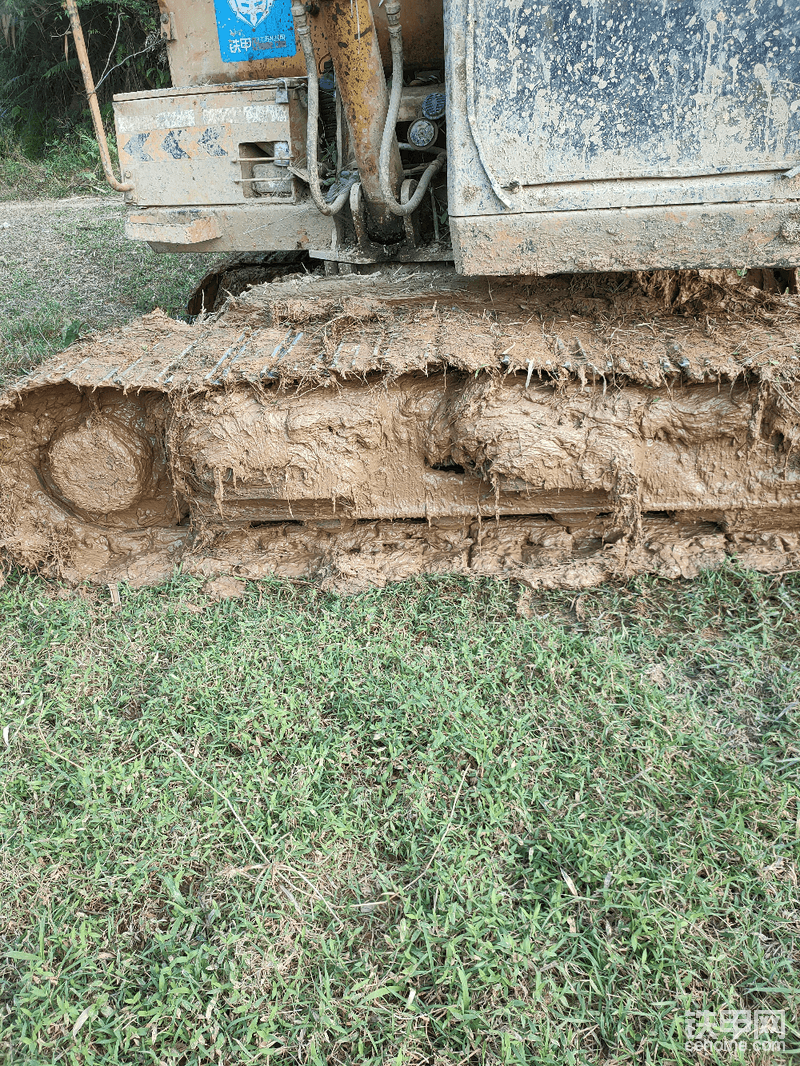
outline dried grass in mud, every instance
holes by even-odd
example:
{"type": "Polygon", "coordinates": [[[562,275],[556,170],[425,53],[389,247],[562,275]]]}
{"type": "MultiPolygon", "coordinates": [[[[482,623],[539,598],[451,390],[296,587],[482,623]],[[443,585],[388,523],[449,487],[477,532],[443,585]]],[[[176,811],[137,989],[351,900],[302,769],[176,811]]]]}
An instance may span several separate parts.
{"type": "Polygon", "coordinates": [[[642,572],[688,577],[733,555],[750,566],[786,570],[800,561],[800,487],[795,450],[800,434],[797,348],[798,297],[771,293],[729,272],[494,281],[458,278],[450,270],[404,271],[332,280],[305,275],[258,287],[190,326],[155,312],[128,326],[77,344],[6,392],[3,422],[7,552],[26,565],[39,565],[70,579],[163,581],[175,566],[205,575],[312,577],[336,588],[354,589],[424,573],[497,574],[545,587],[585,587],[642,572]]]}

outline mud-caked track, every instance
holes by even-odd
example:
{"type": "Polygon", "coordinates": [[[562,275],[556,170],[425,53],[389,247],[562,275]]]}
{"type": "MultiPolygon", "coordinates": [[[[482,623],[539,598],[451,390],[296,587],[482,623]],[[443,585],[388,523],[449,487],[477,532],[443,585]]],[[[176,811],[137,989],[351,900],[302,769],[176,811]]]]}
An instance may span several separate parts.
{"type": "Polygon", "coordinates": [[[532,584],[579,587],[643,571],[685,577],[735,554],[748,564],[775,571],[796,565],[800,556],[800,408],[797,297],[769,295],[721,272],[687,278],[679,290],[627,275],[486,283],[440,271],[336,279],[296,278],[257,287],[216,315],[186,325],[155,312],[130,326],[84,341],[17,383],[0,398],[0,544],[10,560],[71,579],[161,581],[179,564],[191,572],[303,576],[352,587],[428,572],[468,572],[518,577],[532,584]]]}

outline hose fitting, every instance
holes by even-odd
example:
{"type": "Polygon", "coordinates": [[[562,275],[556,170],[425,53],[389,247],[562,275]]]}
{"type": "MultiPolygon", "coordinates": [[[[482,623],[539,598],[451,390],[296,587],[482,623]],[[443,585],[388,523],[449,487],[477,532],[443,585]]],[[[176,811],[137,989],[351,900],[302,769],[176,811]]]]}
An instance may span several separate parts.
{"type": "Polygon", "coordinates": [[[343,190],[331,204],[324,199],[319,178],[317,149],[318,143],[319,99],[319,79],[310,28],[305,7],[300,0],[295,0],[291,9],[305,61],[308,81],[308,105],[306,139],[307,172],[310,191],[316,207],[323,215],[330,216],[338,213],[348,200],[350,191],[349,187],[343,190]]]}
{"type": "Polygon", "coordinates": [[[402,34],[400,18],[401,5],[399,0],[387,0],[384,9],[386,14],[390,38],[392,61],[392,88],[379,158],[379,176],[381,191],[389,211],[397,216],[408,216],[419,206],[434,176],[446,163],[447,153],[443,150],[423,173],[414,194],[406,204],[400,204],[394,196],[389,175],[390,156],[399,112],[403,83],[403,68],[404,64],[402,34]]]}

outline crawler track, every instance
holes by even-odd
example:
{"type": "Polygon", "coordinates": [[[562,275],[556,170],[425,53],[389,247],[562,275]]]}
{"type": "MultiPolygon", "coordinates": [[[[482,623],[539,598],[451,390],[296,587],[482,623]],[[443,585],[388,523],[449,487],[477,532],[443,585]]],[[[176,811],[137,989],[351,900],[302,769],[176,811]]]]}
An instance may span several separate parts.
{"type": "Polygon", "coordinates": [[[626,276],[489,283],[431,271],[393,276],[294,280],[259,286],[217,315],[186,325],[155,312],[129,326],[75,345],[0,396],[0,547],[16,562],[75,580],[163,580],[179,562],[190,572],[304,576],[353,587],[429,572],[469,572],[517,577],[533,584],[580,587],[643,571],[686,577],[735,553],[751,566],[776,570],[796,565],[800,556],[800,392],[797,351],[798,297],[770,297],[715,276],[695,278],[694,295],[677,314],[653,284],[626,276]]]}

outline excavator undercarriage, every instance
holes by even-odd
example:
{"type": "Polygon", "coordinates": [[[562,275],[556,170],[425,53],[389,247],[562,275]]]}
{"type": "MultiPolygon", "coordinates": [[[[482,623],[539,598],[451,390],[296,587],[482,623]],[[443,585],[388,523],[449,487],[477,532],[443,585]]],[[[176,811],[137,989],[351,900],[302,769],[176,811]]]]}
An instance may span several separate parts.
{"type": "Polygon", "coordinates": [[[733,555],[752,566],[780,571],[800,563],[800,394],[797,345],[798,297],[771,295],[723,272],[679,278],[693,310],[666,305],[675,290],[648,276],[611,275],[503,281],[459,278],[452,271],[397,268],[390,274],[331,279],[300,274],[257,287],[190,325],[155,312],[128,327],[82,342],[20,382],[0,408],[0,525],[4,549],[17,561],[73,579],[151,581],[165,578],[179,562],[188,572],[314,577],[346,588],[429,572],[499,574],[535,585],[580,587],[641,572],[688,577],[733,555]]]}
{"type": "Polygon", "coordinates": [[[761,569],[786,569],[800,559],[800,411],[797,264],[800,239],[800,56],[794,36],[800,0],[776,6],[724,0],[712,18],[701,0],[668,0],[656,7],[613,0],[599,8],[582,0],[318,0],[160,0],[161,26],[174,87],[114,98],[121,178],[113,173],[75,1],[66,0],[108,181],[126,197],[126,233],[160,251],[235,253],[194,289],[188,323],[155,312],[122,329],[81,341],[0,396],[0,546],[12,560],[72,579],[158,581],[179,564],[189,572],[300,575],[352,586],[427,572],[499,574],[543,585],[578,587],[642,572],[684,577],[732,556],[761,569]]]}

